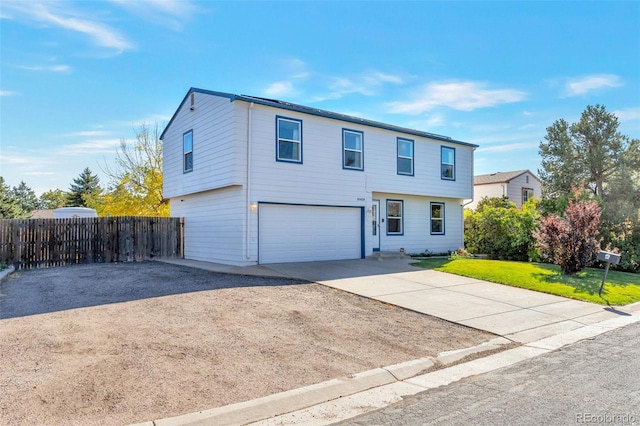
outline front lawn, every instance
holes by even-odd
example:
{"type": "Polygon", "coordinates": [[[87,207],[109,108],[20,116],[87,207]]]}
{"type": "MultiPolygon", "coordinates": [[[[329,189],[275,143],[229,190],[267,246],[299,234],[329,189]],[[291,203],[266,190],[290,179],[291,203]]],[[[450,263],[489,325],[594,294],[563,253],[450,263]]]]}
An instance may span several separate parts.
{"type": "Polygon", "coordinates": [[[443,258],[432,258],[423,260],[412,265],[425,268],[528,289],[596,303],[606,305],[624,305],[640,301],[640,274],[636,274],[613,271],[609,271],[601,297],[598,293],[602,280],[604,269],[588,268],[574,276],[562,274],[560,268],[555,265],[533,263],[464,258],[447,259],[443,258]]]}

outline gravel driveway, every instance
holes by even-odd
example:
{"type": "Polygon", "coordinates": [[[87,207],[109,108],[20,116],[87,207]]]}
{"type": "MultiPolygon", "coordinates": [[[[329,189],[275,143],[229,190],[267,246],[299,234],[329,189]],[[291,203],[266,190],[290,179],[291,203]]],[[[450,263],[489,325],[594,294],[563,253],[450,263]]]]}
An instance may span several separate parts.
{"type": "Polygon", "coordinates": [[[17,271],[0,285],[0,424],[20,425],[45,424],[126,424],[182,414],[247,400],[375,368],[474,345],[490,340],[493,335],[315,284],[288,279],[230,275],[156,262],[86,265],[23,271],[17,271]]]}

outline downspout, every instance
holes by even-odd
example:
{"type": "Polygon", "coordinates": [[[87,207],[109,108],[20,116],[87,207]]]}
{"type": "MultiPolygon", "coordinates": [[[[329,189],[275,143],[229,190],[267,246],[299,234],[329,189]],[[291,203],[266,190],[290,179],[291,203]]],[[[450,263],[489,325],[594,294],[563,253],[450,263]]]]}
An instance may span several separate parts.
{"type": "Polygon", "coordinates": [[[247,135],[246,170],[246,198],[245,202],[246,208],[246,219],[245,228],[246,232],[245,255],[247,260],[251,260],[251,252],[250,248],[251,240],[251,201],[250,197],[251,193],[250,191],[251,179],[251,169],[250,165],[251,153],[252,117],[252,109],[255,103],[251,102],[248,108],[247,123],[247,135]]]}
{"type": "MultiPolygon", "coordinates": [[[[475,194],[474,193],[475,189],[474,184],[474,161],[472,161],[471,164],[471,168],[472,174],[471,172],[472,180],[471,186],[472,192],[472,196],[471,200],[466,203],[462,204],[461,214],[462,234],[462,239],[460,247],[464,249],[464,235],[465,231],[464,226],[464,209],[465,207],[473,202],[475,194]]],[[[476,149],[477,148],[473,148],[472,152],[472,156],[476,149]]]]}

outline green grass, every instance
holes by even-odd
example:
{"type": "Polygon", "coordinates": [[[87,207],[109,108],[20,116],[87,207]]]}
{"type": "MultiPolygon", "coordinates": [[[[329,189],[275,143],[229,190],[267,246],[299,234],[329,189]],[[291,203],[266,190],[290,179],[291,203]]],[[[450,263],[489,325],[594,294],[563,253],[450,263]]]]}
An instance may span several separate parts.
{"type": "Polygon", "coordinates": [[[443,258],[433,258],[423,260],[412,265],[425,268],[523,288],[606,305],[624,305],[640,301],[640,274],[636,274],[613,271],[609,271],[601,296],[598,294],[604,272],[602,269],[588,268],[574,275],[562,274],[560,268],[555,265],[533,263],[464,258],[447,259],[443,258]]]}

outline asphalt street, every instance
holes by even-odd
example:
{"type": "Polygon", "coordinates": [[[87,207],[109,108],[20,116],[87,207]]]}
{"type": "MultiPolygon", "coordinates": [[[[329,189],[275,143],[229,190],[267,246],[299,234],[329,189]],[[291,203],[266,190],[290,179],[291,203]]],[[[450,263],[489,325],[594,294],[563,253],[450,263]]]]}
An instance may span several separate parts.
{"type": "Polygon", "coordinates": [[[430,424],[463,425],[578,425],[583,424],[616,425],[640,425],[640,324],[633,324],[565,347],[550,353],[489,373],[465,379],[447,386],[434,389],[406,398],[397,404],[338,423],[342,425],[423,425],[430,424]]]}

